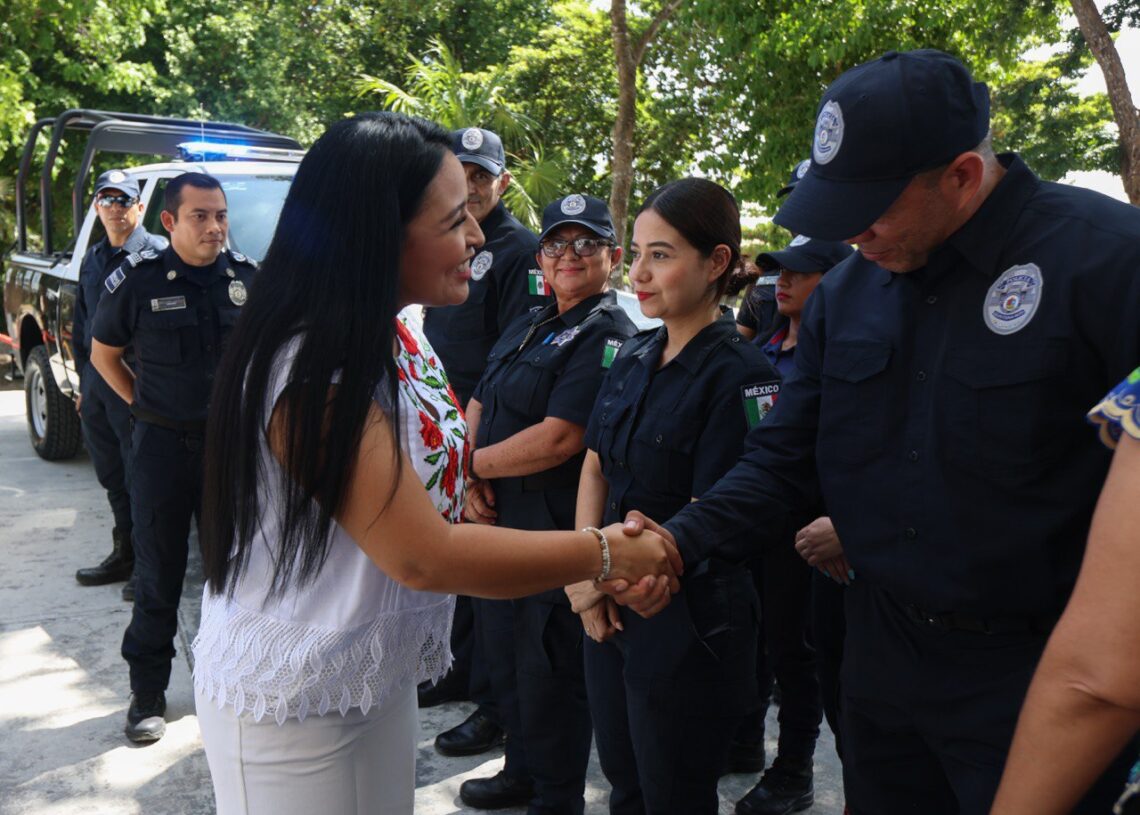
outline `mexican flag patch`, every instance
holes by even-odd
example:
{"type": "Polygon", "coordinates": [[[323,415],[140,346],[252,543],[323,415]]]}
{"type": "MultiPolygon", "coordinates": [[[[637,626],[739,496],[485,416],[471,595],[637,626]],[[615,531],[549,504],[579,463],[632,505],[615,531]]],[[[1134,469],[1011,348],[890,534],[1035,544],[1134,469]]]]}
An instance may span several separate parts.
{"type": "Polygon", "coordinates": [[[606,369],[610,368],[618,352],[624,343],[623,339],[610,337],[606,338],[602,357],[602,368],[606,369]]]}
{"type": "Polygon", "coordinates": [[[541,269],[530,269],[528,272],[528,290],[530,295],[546,296],[549,292],[543,273],[541,269]]]}
{"type": "Polygon", "coordinates": [[[768,414],[774,405],[779,393],[780,383],[774,381],[743,386],[741,389],[744,406],[749,429],[755,428],[768,414]]]}

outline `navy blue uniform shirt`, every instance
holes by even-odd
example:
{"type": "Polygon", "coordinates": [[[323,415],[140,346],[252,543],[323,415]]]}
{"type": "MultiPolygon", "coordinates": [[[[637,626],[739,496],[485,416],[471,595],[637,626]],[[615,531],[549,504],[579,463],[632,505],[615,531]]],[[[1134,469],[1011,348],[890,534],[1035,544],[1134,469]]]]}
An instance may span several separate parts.
{"type": "MultiPolygon", "coordinates": [[[[623,343],[636,333],[636,327],[617,303],[615,293],[611,291],[589,297],[560,315],[555,304],[531,312],[513,321],[490,353],[487,368],[473,395],[483,405],[476,441],[479,448],[495,444],[551,416],[586,427],[604,374],[623,343]]],[[[543,473],[517,478],[495,479],[496,488],[539,490],[552,486],[576,486],[584,452],[543,473]]]]}
{"type": "Polygon", "coordinates": [[[93,326],[92,337],[114,347],[133,346],[138,360],[134,390],[135,405],[142,410],[178,422],[205,421],[214,376],[225,342],[238,318],[257,268],[254,263],[242,255],[224,250],[210,267],[186,265],[170,247],[161,253],[147,252],[133,255],[104,281],[108,294],[102,298],[93,326]]]}
{"type": "MultiPolygon", "coordinates": [[[[744,339],[736,329],[731,312],[725,312],[719,319],[699,332],[667,365],[657,369],[668,338],[665,327],[641,333],[624,347],[603,383],[586,433],[586,446],[597,453],[609,488],[603,524],[620,522],[628,511],[637,508],[656,520],[665,521],[712,486],[736,461],[742,440],[752,425],[760,422],[779,395],[779,375],[758,347],[744,339]]],[[[756,535],[751,530],[738,534],[734,548],[746,548],[756,535]]]]}
{"type": "Polygon", "coordinates": [[[440,358],[454,390],[465,408],[486,366],[488,354],[509,324],[535,307],[548,305],[554,300],[546,291],[541,271],[535,258],[538,248],[537,237],[511,215],[500,201],[480,225],[485,237],[485,244],[472,260],[468,296],[465,302],[458,305],[425,309],[423,326],[426,336],[440,358]]]}
{"type": "Polygon", "coordinates": [[[1000,157],[1008,172],[972,219],[933,253],[924,269],[895,275],[856,254],[827,274],[806,305],[794,362],[772,415],[749,436],[744,456],[720,483],[669,522],[688,564],[698,561],[734,542],[741,530],[756,528],[767,541],[788,507],[803,507],[817,474],[826,506],[857,577],[927,611],[989,616],[1054,616],[1062,608],[1076,578],[1092,513],[1110,459],[1084,424],[1084,412],[1140,359],[1140,210],[1086,190],[1041,181],[1015,156],[1000,157]]]}
{"type": "Polygon", "coordinates": [[[108,274],[120,266],[129,255],[149,249],[161,253],[168,245],[168,241],[163,237],[151,235],[140,223],[121,247],[112,247],[105,237],[89,248],[80,263],[79,282],[72,328],[72,347],[77,372],[81,378],[81,388],[84,376],[99,376],[94,369],[87,370],[90,354],[90,327],[99,303],[106,291],[104,282],[108,274]]]}

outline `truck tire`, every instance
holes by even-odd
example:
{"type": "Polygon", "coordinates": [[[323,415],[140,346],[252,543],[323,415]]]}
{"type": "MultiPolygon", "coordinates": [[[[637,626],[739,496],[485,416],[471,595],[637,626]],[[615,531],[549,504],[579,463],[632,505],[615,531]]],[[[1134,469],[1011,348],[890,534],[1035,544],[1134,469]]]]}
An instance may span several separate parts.
{"type": "Polygon", "coordinates": [[[26,361],[24,378],[27,422],[32,445],[36,453],[45,460],[69,459],[75,456],[81,442],[81,429],[80,418],[73,401],[59,390],[52,373],[47,348],[41,345],[34,348],[26,361]]]}

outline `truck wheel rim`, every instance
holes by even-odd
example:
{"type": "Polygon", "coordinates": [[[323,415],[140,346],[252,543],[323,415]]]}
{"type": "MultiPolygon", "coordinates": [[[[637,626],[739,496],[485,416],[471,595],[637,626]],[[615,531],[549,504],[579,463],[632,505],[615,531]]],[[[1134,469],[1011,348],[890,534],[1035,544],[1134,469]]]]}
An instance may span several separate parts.
{"type": "Polygon", "coordinates": [[[29,413],[34,431],[37,437],[42,439],[46,436],[47,422],[47,398],[45,382],[41,372],[37,366],[31,366],[29,373],[29,390],[31,401],[29,413]]]}

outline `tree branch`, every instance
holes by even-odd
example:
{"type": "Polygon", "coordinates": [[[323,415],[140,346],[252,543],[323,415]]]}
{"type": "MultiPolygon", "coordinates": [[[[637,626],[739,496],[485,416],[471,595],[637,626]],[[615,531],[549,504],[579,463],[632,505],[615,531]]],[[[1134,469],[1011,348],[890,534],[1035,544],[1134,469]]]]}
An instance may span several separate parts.
{"type": "Polygon", "coordinates": [[[654,17],[647,28],[638,39],[633,48],[632,54],[635,65],[640,65],[648,44],[652,41],[661,27],[682,4],[685,0],[672,0],[660,9],[654,17]]]}

